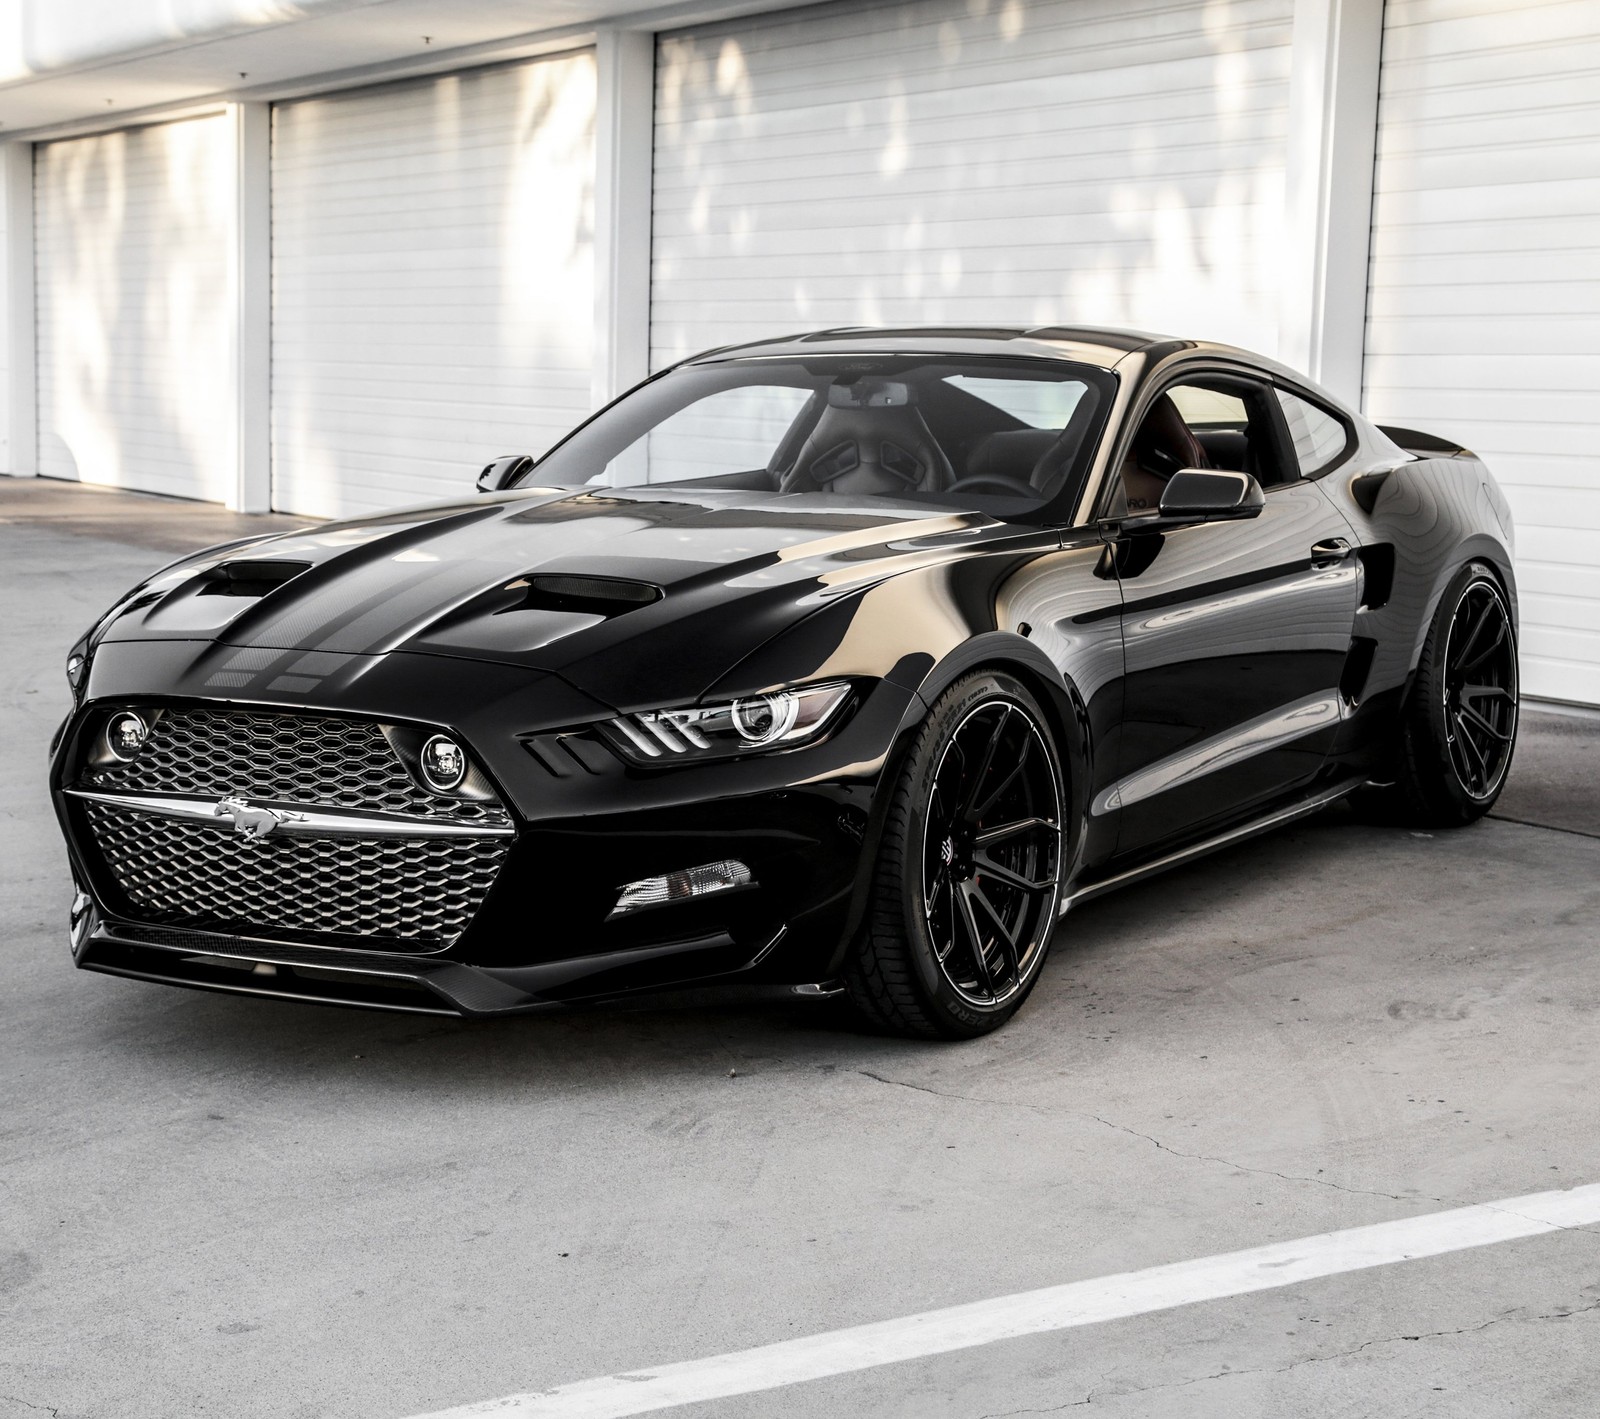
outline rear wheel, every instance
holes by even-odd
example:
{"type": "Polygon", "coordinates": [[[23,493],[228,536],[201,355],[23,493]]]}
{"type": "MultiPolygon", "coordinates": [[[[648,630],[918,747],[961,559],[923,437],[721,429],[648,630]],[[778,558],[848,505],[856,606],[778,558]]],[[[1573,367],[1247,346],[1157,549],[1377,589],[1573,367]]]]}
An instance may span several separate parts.
{"type": "Polygon", "coordinates": [[[1061,767],[1052,736],[1037,702],[1019,682],[1002,672],[980,672],[957,682],[938,700],[921,728],[893,787],[877,861],[868,918],[846,965],[846,985],[856,1009],[873,1025],[900,1034],[933,1038],[969,1038],[992,1031],[1013,1015],[1038,979],[1056,917],[1063,866],[1063,796],[1061,767]]]}
{"type": "Polygon", "coordinates": [[[1409,819],[1434,826],[1461,826],[1482,817],[1497,799],[1509,769],[1516,738],[1519,698],[1516,638],[1504,592],[1488,566],[1472,562],[1452,580],[1438,606],[1403,716],[1399,793],[1409,819]]]}

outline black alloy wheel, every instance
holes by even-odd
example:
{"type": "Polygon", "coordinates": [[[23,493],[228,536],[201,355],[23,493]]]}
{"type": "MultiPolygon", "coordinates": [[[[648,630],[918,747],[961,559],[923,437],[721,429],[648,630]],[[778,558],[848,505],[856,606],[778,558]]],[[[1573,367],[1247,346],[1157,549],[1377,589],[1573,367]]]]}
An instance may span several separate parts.
{"type": "Polygon", "coordinates": [[[1498,797],[1511,763],[1517,730],[1519,699],[1516,635],[1503,589],[1489,568],[1473,562],[1454,577],[1441,601],[1423,652],[1404,717],[1401,789],[1412,819],[1438,826],[1462,825],[1482,816],[1498,797]]]}
{"type": "Polygon", "coordinates": [[[938,699],[913,744],[894,789],[878,857],[870,915],[845,973],[851,999],[872,1024],[903,1035],[964,1039],[989,1032],[1013,1015],[1039,976],[1057,914],[1064,854],[1062,771],[1052,736],[1036,701],[1018,681],[999,672],[982,672],[959,681],[938,699]]]}

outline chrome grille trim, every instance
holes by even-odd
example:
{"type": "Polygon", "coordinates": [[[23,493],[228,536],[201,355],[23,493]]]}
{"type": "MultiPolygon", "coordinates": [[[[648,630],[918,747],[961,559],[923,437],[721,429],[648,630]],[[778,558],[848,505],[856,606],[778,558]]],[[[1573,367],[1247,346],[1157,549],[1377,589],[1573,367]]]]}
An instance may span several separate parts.
{"type": "Polygon", "coordinates": [[[88,800],[81,804],[93,837],[118,888],[140,920],[223,931],[272,932],[341,938],[344,944],[379,945],[405,953],[446,949],[471,923],[504,863],[510,844],[507,834],[372,836],[290,836],[244,837],[220,820],[154,814],[128,803],[88,800]]]}
{"type": "MultiPolygon", "coordinates": [[[[283,811],[285,817],[275,826],[272,836],[426,839],[449,838],[459,839],[507,838],[515,834],[511,824],[464,822],[412,814],[376,814],[339,810],[319,810],[280,801],[252,800],[252,806],[283,811]]],[[[232,824],[218,814],[218,800],[188,795],[145,795],[66,789],[67,796],[86,802],[177,820],[204,823],[214,828],[229,828],[232,824]]]]}

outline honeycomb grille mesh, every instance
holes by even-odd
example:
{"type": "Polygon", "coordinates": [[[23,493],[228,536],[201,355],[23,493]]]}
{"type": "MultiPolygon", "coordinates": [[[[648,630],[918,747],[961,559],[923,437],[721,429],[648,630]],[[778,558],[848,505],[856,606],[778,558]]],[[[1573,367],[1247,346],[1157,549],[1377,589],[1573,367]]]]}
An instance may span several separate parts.
{"type": "Polygon", "coordinates": [[[297,712],[270,713],[231,709],[197,708],[165,711],[156,721],[145,747],[132,762],[86,772],[83,786],[132,793],[181,793],[221,797],[235,795],[313,806],[418,815],[499,826],[511,821],[499,803],[457,799],[431,793],[413,781],[377,723],[297,712]]]}
{"type": "Polygon", "coordinates": [[[85,805],[90,828],[115,881],[137,912],[148,920],[216,929],[324,934],[382,939],[393,949],[430,950],[446,947],[465,929],[481,905],[509,849],[506,838],[439,839],[271,837],[251,839],[220,827],[166,818],[92,802],[85,805]]]}

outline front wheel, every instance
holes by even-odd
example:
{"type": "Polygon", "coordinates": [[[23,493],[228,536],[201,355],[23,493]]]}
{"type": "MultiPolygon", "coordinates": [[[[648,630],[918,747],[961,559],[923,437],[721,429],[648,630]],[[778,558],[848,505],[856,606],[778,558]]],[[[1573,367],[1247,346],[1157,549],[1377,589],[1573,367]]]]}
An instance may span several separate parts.
{"type": "Polygon", "coordinates": [[[1519,692],[1516,637],[1503,589],[1487,565],[1471,562],[1452,579],[1437,609],[1403,715],[1399,790],[1409,817],[1417,823],[1441,827],[1466,825],[1486,813],[1500,794],[1511,762],[1518,722],[1519,692]]]}
{"type": "Polygon", "coordinates": [[[869,1023],[895,1033],[924,1038],[970,1038],[995,1030],[1015,1013],[1038,979],[1056,917],[1064,859],[1062,770],[1052,735],[1037,703],[1021,683],[1001,672],[979,672],[957,682],[938,699],[917,735],[891,791],[866,922],[850,954],[844,977],[852,1002],[869,1023]]]}

